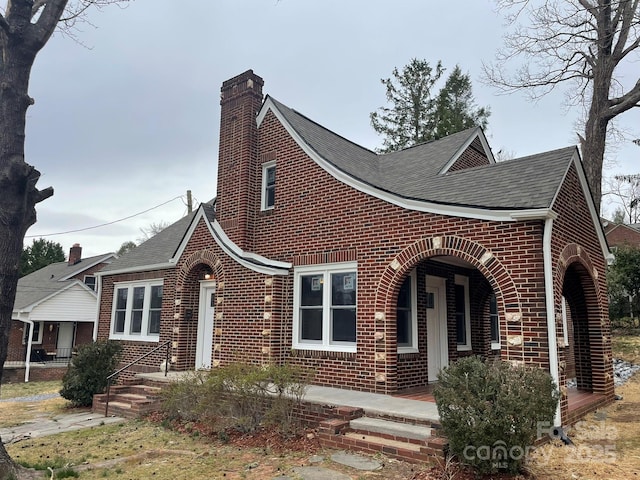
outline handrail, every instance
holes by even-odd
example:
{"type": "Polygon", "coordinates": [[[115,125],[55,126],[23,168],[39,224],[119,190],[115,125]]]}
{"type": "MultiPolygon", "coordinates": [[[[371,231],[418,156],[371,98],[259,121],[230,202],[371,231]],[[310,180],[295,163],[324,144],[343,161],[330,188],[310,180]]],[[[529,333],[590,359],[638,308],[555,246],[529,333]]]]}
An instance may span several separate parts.
{"type": "Polygon", "coordinates": [[[169,346],[172,341],[169,340],[157,346],[118,370],[107,377],[107,382],[105,412],[105,417],[109,416],[108,415],[108,410],[110,398],[110,390],[112,379],[119,375],[121,373],[142,360],[158,350],[166,346],[165,362],[164,369],[164,376],[166,377],[168,373],[169,363],[169,346]]]}

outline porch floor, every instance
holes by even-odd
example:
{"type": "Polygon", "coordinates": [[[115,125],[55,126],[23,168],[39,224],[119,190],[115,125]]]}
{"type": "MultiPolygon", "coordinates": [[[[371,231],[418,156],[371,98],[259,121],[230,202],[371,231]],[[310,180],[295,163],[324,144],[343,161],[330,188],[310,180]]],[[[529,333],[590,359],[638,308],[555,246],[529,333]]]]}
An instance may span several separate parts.
{"type": "MultiPolygon", "coordinates": [[[[431,400],[425,400],[418,398],[404,397],[342,389],[338,388],[309,385],[303,401],[323,405],[344,406],[362,408],[366,413],[383,416],[399,417],[438,424],[439,417],[435,403],[431,400]]],[[[158,381],[171,381],[194,372],[169,372],[166,378],[162,372],[138,374],[137,377],[158,381]]]]}

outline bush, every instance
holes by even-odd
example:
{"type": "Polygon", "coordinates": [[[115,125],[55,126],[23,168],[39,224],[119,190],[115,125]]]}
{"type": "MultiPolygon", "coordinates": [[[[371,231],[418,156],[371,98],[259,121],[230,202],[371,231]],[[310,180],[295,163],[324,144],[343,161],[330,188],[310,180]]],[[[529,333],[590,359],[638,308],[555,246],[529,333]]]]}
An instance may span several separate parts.
{"type": "Polygon", "coordinates": [[[505,470],[515,474],[521,469],[528,449],[535,442],[540,426],[552,426],[559,396],[558,391],[549,374],[538,367],[515,367],[504,361],[483,361],[476,357],[466,357],[445,368],[438,376],[439,382],[434,392],[443,432],[449,441],[450,452],[482,474],[505,470]]]}
{"type": "Polygon", "coordinates": [[[63,386],[60,392],[61,396],[71,402],[73,406],[91,406],[94,394],[103,393],[107,385],[107,377],[115,371],[121,357],[122,346],[119,342],[109,340],[96,342],[79,347],[77,354],[73,359],[63,377],[63,386]]]}
{"type": "Polygon", "coordinates": [[[163,412],[170,418],[188,422],[197,421],[206,425],[212,430],[222,431],[226,428],[234,428],[243,432],[252,431],[265,424],[274,425],[282,434],[288,434],[296,430],[295,409],[301,402],[307,385],[308,375],[305,370],[287,365],[277,365],[262,366],[245,363],[235,363],[206,372],[198,372],[172,384],[163,391],[163,412]]]}

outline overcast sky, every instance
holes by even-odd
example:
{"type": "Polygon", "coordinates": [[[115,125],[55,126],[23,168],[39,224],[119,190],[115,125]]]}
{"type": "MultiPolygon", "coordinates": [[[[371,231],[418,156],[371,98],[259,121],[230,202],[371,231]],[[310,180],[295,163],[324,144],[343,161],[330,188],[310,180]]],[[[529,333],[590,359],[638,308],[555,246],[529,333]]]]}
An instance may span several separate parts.
{"type": "MultiPolygon", "coordinates": [[[[502,149],[519,157],[576,144],[575,122],[580,116],[579,108],[565,108],[561,91],[533,103],[523,94],[501,96],[480,81],[481,61],[490,61],[501,44],[505,26],[489,0],[430,1],[326,0],[134,0],[125,9],[114,6],[90,12],[90,24],[81,25],[75,40],[57,33],[39,55],[32,72],[30,92],[36,103],[28,110],[26,160],[42,172],[39,187],[54,186],[55,196],[38,205],[38,222],[26,234],[33,237],[91,227],[134,216],[106,227],[45,237],[62,244],[66,253],[74,242],[82,244],[84,257],[117,250],[123,242],[141,238],[140,229],[161,221],[172,223],[186,213],[186,190],[192,190],[195,203],[215,197],[219,125],[219,90],[222,82],[250,68],[265,79],[264,92],[333,131],[371,150],[383,144],[369,124],[369,113],[384,105],[385,91],[379,80],[417,56],[434,64],[440,59],[450,72],[457,63],[472,78],[476,103],[492,109],[486,133],[494,153],[502,149]],[[160,204],[164,206],[136,215],[160,204]]],[[[607,173],[637,173],[640,149],[629,142],[610,157],[614,163],[607,173]]],[[[621,125],[640,137],[640,112],[624,116],[621,125]]]]}

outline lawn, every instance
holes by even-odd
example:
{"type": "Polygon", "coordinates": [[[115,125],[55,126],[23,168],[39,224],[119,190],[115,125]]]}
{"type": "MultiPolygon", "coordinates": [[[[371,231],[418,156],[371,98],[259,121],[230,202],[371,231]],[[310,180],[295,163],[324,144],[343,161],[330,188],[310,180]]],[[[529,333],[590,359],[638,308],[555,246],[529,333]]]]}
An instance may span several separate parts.
{"type": "Polygon", "coordinates": [[[59,397],[43,400],[24,402],[26,401],[7,401],[14,398],[30,397],[36,395],[49,394],[58,393],[62,385],[60,381],[47,381],[45,382],[35,382],[3,384],[0,388],[0,400],[4,400],[0,404],[0,428],[15,426],[29,421],[33,421],[44,417],[51,417],[67,411],[66,400],[59,397]]]}

